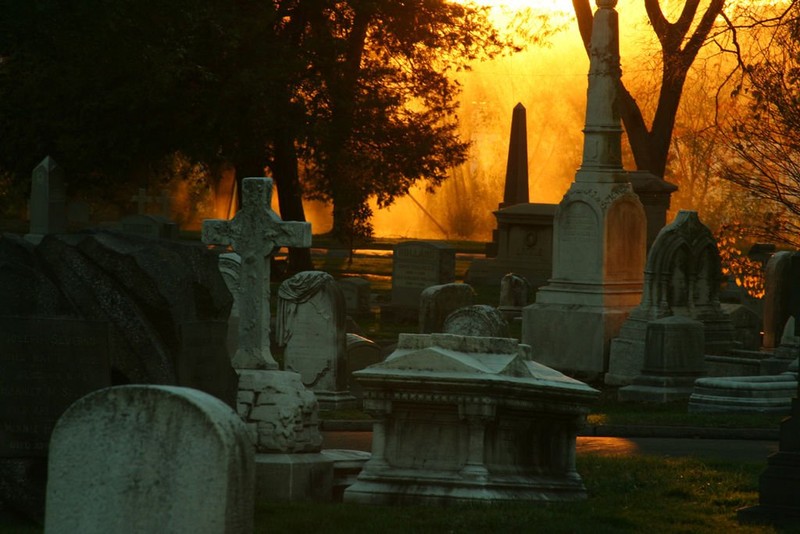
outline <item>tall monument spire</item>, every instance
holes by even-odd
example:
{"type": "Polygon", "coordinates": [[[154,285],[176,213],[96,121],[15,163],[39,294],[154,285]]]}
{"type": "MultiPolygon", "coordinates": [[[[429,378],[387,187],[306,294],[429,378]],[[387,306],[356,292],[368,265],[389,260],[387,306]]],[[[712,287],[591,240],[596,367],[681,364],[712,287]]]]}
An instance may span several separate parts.
{"type": "Polygon", "coordinates": [[[532,346],[535,361],[562,370],[592,377],[607,372],[610,345],[630,311],[641,300],[646,240],[646,223],[644,210],[628,179],[621,162],[621,122],[617,106],[620,75],[618,16],[614,8],[617,0],[597,0],[590,54],[583,160],[569,189],[560,202],[554,219],[553,270],[548,285],[538,289],[535,303],[523,310],[522,341],[532,346]]]}
{"type": "Polygon", "coordinates": [[[622,167],[621,152],[621,139],[622,131],[618,105],[618,92],[621,75],[619,49],[618,14],[614,8],[617,0],[598,0],[594,18],[590,51],[590,67],[588,78],[587,100],[585,121],[583,157],[582,164],[576,175],[576,182],[628,182],[622,167]]]}

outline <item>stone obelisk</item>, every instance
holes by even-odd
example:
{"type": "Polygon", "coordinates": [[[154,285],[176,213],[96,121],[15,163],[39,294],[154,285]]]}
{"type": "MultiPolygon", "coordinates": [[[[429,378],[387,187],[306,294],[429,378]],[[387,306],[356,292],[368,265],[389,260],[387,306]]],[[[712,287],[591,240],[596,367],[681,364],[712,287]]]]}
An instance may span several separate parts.
{"type": "Polygon", "coordinates": [[[534,359],[548,366],[590,377],[607,371],[610,340],[616,335],[629,312],[641,299],[646,246],[646,219],[642,205],[628,180],[627,172],[622,168],[621,149],[622,128],[616,101],[621,73],[619,59],[618,15],[615,10],[616,0],[598,0],[592,34],[582,163],[570,188],[560,203],[555,215],[552,279],[537,292],[535,304],[525,308],[523,314],[522,342],[532,345],[534,359]]]}
{"type": "Polygon", "coordinates": [[[505,182],[504,197],[503,202],[499,205],[499,209],[529,202],[528,167],[526,116],[526,108],[519,102],[513,109],[505,182]]]}

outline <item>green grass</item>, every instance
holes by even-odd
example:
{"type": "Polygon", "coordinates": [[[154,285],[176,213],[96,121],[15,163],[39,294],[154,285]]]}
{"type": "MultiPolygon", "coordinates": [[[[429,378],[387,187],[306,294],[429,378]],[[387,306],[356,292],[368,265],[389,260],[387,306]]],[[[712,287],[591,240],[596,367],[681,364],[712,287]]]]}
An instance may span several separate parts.
{"type": "Polygon", "coordinates": [[[761,463],[738,464],[698,460],[690,458],[610,457],[578,455],[578,467],[590,495],[587,501],[572,503],[522,503],[487,505],[462,505],[442,508],[416,506],[396,507],[347,504],[261,503],[257,505],[256,532],[301,532],[313,530],[328,533],[438,533],[513,532],[577,533],[655,532],[716,533],[730,531],[747,533],[776,532],[772,527],[740,526],[736,520],[736,509],[757,504],[757,476],[764,467],[761,463]]]}
{"type": "Polygon", "coordinates": [[[616,400],[616,388],[603,389],[600,399],[587,417],[587,423],[591,425],[641,425],[664,426],[679,426],[713,428],[777,428],[784,415],[766,414],[688,413],[688,401],[679,401],[661,404],[649,403],[624,403],[616,400]]]}

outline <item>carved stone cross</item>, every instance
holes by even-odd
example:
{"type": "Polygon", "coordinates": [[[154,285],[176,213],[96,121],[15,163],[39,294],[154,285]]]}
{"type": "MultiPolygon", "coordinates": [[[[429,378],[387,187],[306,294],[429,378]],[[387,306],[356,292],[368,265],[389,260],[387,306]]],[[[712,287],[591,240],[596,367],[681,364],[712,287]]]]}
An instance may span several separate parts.
{"type": "Polygon", "coordinates": [[[131,196],[131,202],[137,202],[137,214],[141,215],[146,213],[146,208],[147,204],[153,200],[152,197],[148,196],[145,188],[139,188],[137,195],[131,196]]]}
{"type": "Polygon", "coordinates": [[[241,267],[237,300],[239,309],[239,346],[232,360],[233,367],[239,369],[278,369],[278,365],[272,356],[269,345],[270,319],[270,259],[275,249],[284,246],[307,248],[311,246],[311,225],[306,222],[282,221],[270,207],[273,182],[271,178],[245,178],[242,183],[242,206],[232,220],[204,220],[202,230],[202,241],[207,244],[230,245],[241,257],[241,267]]]}

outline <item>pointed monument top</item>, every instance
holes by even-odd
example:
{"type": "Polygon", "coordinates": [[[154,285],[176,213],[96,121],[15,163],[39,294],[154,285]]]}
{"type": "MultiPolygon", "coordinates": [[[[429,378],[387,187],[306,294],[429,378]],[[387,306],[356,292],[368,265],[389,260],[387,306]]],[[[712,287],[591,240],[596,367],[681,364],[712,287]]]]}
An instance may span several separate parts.
{"type": "Polygon", "coordinates": [[[616,0],[597,0],[598,9],[594,18],[590,48],[590,66],[588,78],[587,101],[584,137],[583,160],[576,176],[576,182],[612,183],[628,181],[622,167],[621,148],[622,129],[618,105],[618,88],[621,76],[619,48],[618,14],[613,8],[616,4],[616,0]]]}

